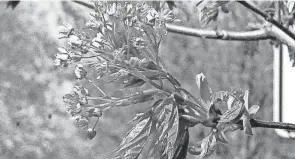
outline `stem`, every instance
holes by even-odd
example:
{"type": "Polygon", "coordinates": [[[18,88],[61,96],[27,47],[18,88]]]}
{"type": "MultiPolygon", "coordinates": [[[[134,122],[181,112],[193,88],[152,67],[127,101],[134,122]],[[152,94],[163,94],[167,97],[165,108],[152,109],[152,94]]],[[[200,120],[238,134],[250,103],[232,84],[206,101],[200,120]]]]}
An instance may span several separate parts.
{"type": "MultiPolygon", "coordinates": [[[[251,127],[255,128],[260,127],[264,128],[281,129],[295,130],[295,124],[287,123],[277,122],[267,121],[255,119],[251,119],[250,121],[251,127]]],[[[242,121],[237,122],[240,124],[242,124],[242,121]]]]}
{"type": "Polygon", "coordinates": [[[93,127],[93,131],[94,130],[98,122],[99,118],[98,116],[95,124],[93,127]]]}
{"type": "Polygon", "coordinates": [[[86,78],[89,82],[99,90],[104,96],[105,98],[107,96],[105,92],[91,80],[87,78],[86,78]]]}
{"type": "Polygon", "coordinates": [[[117,100],[120,100],[116,98],[115,99],[113,98],[107,99],[109,98],[101,97],[87,97],[88,100],[99,100],[109,102],[113,102],[117,100]]]}
{"type": "Polygon", "coordinates": [[[98,55],[94,55],[96,56],[87,56],[81,57],[84,59],[86,59],[98,57],[98,55]]]}

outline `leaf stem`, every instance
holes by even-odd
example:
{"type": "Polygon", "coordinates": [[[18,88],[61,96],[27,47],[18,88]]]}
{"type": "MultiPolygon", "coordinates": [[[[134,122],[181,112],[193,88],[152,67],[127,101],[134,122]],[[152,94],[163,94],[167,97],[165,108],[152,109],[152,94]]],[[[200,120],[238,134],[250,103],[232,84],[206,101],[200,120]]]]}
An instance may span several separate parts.
{"type": "Polygon", "coordinates": [[[91,80],[87,78],[86,78],[88,82],[89,82],[101,92],[104,96],[105,97],[108,95],[98,86],[91,80]]]}

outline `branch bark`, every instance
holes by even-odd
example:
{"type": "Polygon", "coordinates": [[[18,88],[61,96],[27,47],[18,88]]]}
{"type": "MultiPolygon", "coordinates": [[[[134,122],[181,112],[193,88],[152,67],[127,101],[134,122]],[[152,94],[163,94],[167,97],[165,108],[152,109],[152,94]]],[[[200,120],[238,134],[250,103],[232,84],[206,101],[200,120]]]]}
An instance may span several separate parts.
{"type": "Polygon", "coordinates": [[[171,24],[166,24],[167,31],[170,32],[184,35],[198,37],[210,39],[230,40],[237,41],[245,41],[262,40],[273,39],[277,39],[283,43],[295,49],[295,40],[284,32],[284,31],[277,27],[273,25],[266,26],[263,28],[259,30],[241,32],[225,31],[211,30],[197,29],[180,26],[178,26],[171,24]]]}
{"type": "Polygon", "coordinates": [[[256,30],[252,31],[238,32],[222,30],[210,30],[200,29],[190,28],[182,26],[178,26],[173,24],[170,24],[166,23],[166,27],[168,32],[180,34],[189,36],[202,37],[200,38],[214,39],[229,40],[248,41],[259,40],[274,39],[276,38],[271,35],[270,36],[268,30],[264,29],[256,30]]]}

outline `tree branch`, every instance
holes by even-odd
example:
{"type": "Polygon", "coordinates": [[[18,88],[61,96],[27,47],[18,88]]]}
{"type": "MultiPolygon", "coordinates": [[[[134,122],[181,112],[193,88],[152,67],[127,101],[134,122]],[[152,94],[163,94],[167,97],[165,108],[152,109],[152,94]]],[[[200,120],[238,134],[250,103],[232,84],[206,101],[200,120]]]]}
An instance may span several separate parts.
{"type": "Polygon", "coordinates": [[[279,28],[273,25],[269,26],[265,26],[265,27],[259,30],[241,32],[225,31],[226,30],[221,31],[207,30],[201,29],[197,29],[180,26],[178,26],[171,24],[166,24],[167,31],[170,32],[184,35],[198,37],[212,39],[230,40],[239,41],[248,41],[259,40],[274,39],[278,39],[278,40],[295,49],[295,40],[294,40],[282,30],[279,28]]]}
{"type": "Polygon", "coordinates": [[[82,5],[90,9],[94,9],[95,8],[94,5],[84,1],[74,0],[73,2],[77,3],[78,4],[82,5]]]}
{"type": "Polygon", "coordinates": [[[184,35],[191,36],[199,37],[203,38],[212,39],[231,40],[251,41],[256,40],[260,40],[273,39],[275,38],[269,35],[267,30],[265,29],[256,30],[252,31],[239,32],[220,30],[208,30],[191,28],[180,26],[175,25],[166,23],[166,27],[168,32],[170,32],[184,35]]]}
{"type": "Polygon", "coordinates": [[[266,128],[278,129],[282,129],[295,130],[295,124],[287,123],[278,122],[266,121],[255,119],[251,119],[250,121],[251,127],[257,127],[255,128],[259,127],[266,128]]]}

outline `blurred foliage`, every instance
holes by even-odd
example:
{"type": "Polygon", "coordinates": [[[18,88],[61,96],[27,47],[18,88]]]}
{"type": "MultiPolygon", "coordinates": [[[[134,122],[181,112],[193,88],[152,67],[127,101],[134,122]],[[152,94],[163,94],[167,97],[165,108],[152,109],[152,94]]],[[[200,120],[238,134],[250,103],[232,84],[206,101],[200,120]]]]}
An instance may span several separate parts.
{"type": "MultiPolygon", "coordinates": [[[[136,105],[126,108],[119,108],[115,110],[109,110],[99,121],[97,131],[97,137],[92,140],[87,140],[85,132],[78,130],[65,113],[65,109],[61,99],[63,95],[70,92],[74,83],[73,75],[70,70],[53,67],[53,55],[57,52],[56,48],[62,44],[57,38],[57,27],[64,22],[73,23],[77,29],[86,22],[89,15],[88,10],[70,2],[47,2],[21,2],[15,10],[7,9],[4,2],[0,2],[0,36],[1,40],[0,49],[0,109],[0,158],[108,158],[107,153],[117,148],[127,130],[132,126],[126,123],[138,112],[143,110],[150,105],[136,105]]],[[[201,72],[205,73],[213,91],[230,90],[235,88],[250,89],[250,105],[255,104],[260,105],[261,109],[257,114],[258,119],[272,120],[272,104],[273,100],[272,93],[273,76],[272,67],[273,56],[269,41],[261,41],[258,45],[246,45],[242,42],[235,42],[215,40],[209,40],[173,34],[169,33],[163,40],[160,49],[160,55],[163,60],[168,71],[181,81],[183,87],[196,95],[195,75],[201,72]],[[250,55],[244,53],[250,49],[256,50],[250,55]]],[[[282,139],[275,134],[274,130],[268,129],[256,129],[251,137],[246,136],[241,132],[237,132],[228,137],[229,145],[219,145],[216,152],[210,158],[295,158],[294,141],[289,139],[282,139]]],[[[247,30],[247,23],[259,21],[253,14],[238,4],[232,3],[228,5],[229,13],[220,12],[216,21],[209,24],[210,28],[215,28],[233,30],[247,30]]],[[[200,27],[197,14],[191,3],[178,1],[176,5],[181,7],[174,9],[182,20],[181,25],[192,27],[200,27]]],[[[190,130],[190,141],[195,142],[205,137],[207,130],[197,126],[190,130]]],[[[116,86],[108,86],[108,91],[117,90],[116,86]]]]}

